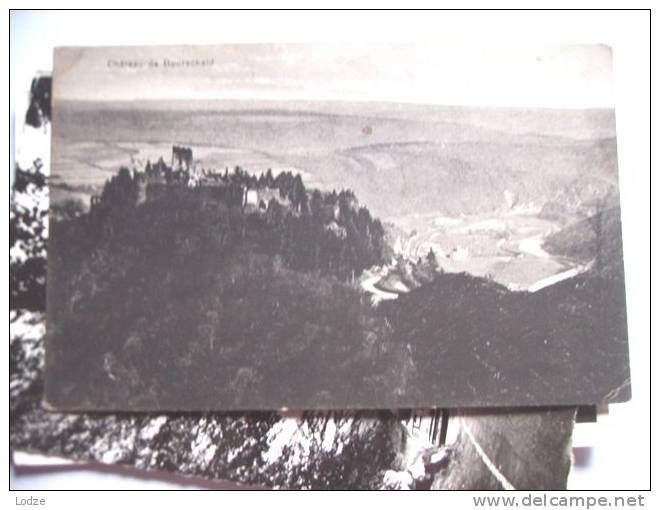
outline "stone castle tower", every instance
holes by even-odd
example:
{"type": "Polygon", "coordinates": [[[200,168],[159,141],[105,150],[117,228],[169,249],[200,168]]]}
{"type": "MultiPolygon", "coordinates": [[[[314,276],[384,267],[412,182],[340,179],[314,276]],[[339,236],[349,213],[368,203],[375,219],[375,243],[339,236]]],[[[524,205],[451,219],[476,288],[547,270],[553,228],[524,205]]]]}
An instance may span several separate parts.
{"type": "Polygon", "coordinates": [[[172,170],[176,170],[189,172],[191,168],[193,160],[193,154],[191,148],[174,145],[172,147],[172,159],[171,166],[172,170]]]}

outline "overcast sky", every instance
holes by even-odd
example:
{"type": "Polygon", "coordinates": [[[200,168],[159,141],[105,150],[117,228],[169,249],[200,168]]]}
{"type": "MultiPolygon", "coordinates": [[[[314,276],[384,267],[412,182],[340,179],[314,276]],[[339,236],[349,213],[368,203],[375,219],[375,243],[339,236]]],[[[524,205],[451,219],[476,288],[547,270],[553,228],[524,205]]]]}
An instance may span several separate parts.
{"type": "Polygon", "coordinates": [[[398,102],[426,104],[566,108],[613,107],[611,50],[606,46],[518,47],[467,47],[428,45],[339,45],[279,44],[273,45],[175,46],[96,48],[66,48],[56,50],[54,66],[54,95],[56,99],[98,100],[195,99],[333,100],[398,102]],[[165,61],[198,60],[198,64],[187,67],[163,67],[165,61]],[[117,67],[123,61],[140,67],[117,67]],[[149,62],[158,62],[158,67],[149,67],[149,62]]]}

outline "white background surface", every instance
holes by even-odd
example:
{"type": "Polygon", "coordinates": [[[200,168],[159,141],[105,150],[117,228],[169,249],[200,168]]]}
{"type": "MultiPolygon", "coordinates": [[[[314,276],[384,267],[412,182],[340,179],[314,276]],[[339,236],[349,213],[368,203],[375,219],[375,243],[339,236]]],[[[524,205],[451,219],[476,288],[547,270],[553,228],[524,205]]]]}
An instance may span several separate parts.
{"type": "MultiPolygon", "coordinates": [[[[647,489],[650,485],[650,327],[650,267],[649,50],[649,12],[483,12],[322,12],[257,12],[189,13],[185,12],[135,13],[113,12],[18,12],[11,16],[11,43],[10,106],[16,94],[27,89],[35,70],[51,70],[52,47],[58,45],[125,45],[179,43],[212,44],[227,42],[430,42],[451,45],[458,41],[485,45],[507,41],[517,43],[606,43],[613,47],[618,144],[633,394],[632,402],[610,406],[608,415],[599,419],[597,426],[578,426],[576,440],[593,445],[588,464],[576,466],[569,478],[569,489],[647,489]]],[[[43,475],[12,476],[11,487],[24,489],[81,488],[164,488],[163,482],[150,482],[107,474],[72,472],[43,475]]],[[[19,119],[25,112],[17,111],[19,119]]]]}

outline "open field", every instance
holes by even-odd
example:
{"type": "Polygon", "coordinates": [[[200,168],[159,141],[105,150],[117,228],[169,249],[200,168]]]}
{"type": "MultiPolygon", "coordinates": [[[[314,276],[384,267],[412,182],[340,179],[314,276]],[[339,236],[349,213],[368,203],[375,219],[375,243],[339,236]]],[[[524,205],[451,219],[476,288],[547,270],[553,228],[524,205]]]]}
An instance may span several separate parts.
{"type": "MultiPolygon", "coordinates": [[[[447,272],[465,272],[478,276],[486,276],[513,289],[526,289],[538,281],[579,264],[566,258],[547,253],[542,247],[544,238],[562,228],[559,222],[541,218],[529,211],[519,212],[514,211],[493,216],[467,216],[451,218],[428,215],[424,219],[417,217],[414,224],[418,226],[411,235],[400,243],[402,253],[413,260],[426,257],[430,249],[435,253],[439,270],[447,272]]],[[[405,219],[401,224],[406,225],[405,219]]]]}

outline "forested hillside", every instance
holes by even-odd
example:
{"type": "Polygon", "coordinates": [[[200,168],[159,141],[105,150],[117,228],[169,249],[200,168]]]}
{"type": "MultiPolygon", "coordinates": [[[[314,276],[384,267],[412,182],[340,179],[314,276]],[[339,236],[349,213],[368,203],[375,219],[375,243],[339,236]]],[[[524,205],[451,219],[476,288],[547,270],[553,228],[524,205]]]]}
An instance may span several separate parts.
{"type": "Polygon", "coordinates": [[[444,395],[444,399],[460,398],[462,402],[478,406],[494,401],[515,405],[541,395],[546,403],[621,401],[630,397],[625,290],[623,270],[620,212],[618,208],[602,211],[553,235],[544,245],[548,250],[591,263],[589,271],[534,292],[513,292],[494,282],[464,274],[444,274],[383,306],[397,340],[410,346],[410,356],[416,362],[415,381],[411,386],[444,395]]]}
{"type": "MultiPolygon", "coordinates": [[[[251,212],[199,194],[198,190],[172,185],[164,197],[135,206],[130,173],[122,170],[104,189],[99,207],[88,214],[53,223],[50,252],[49,313],[51,338],[48,351],[49,377],[59,382],[46,393],[53,406],[67,406],[67,402],[126,403],[129,407],[157,409],[163,397],[171,408],[241,407],[249,393],[251,405],[263,408],[367,403],[373,392],[392,392],[400,381],[383,374],[395,372],[404,354],[393,344],[383,319],[377,316],[352,280],[364,268],[383,261],[386,251],[382,228],[348,191],[324,194],[305,191],[300,178],[286,174],[275,183],[293,205],[287,209],[273,200],[266,211],[251,212]]],[[[254,179],[236,170],[236,183],[254,179]]]]}
{"type": "Polygon", "coordinates": [[[619,206],[604,208],[588,218],[575,222],[549,237],[543,247],[550,252],[586,262],[594,261],[594,270],[603,276],[610,276],[623,278],[623,256],[622,243],[621,212],[619,206]]]}
{"type": "MultiPolygon", "coordinates": [[[[97,205],[88,213],[53,222],[50,248],[48,372],[47,401],[58,408],[201,409],[376,407],[378,403],[421,407],[461,401],[462,405],[587,403],[626,399],[629,394],[623,274],[603,272],[606,259],[597,257],[591,271],[533,293],[512,291],[490,280],[463,274],[435,273],[432,252],[416,273],[418,287],[374,308],[355,280],[363,270],[391,258],[382,226],[350,191],[324,193],[306,189],[300,175],[267,173],[257,178],[238,169],[222,177],[223,189],[269,190],[270,202],[238,205],[202,189],[173,183],[155,198],[141,202],[135,187],[139,179],[123,169],[105,187],[97,205]]],[[[598,253],[620,253],[620,229],[598,227],[598,253]]],[[[551,241],[591,255],[594,249],[580,245],[571,232],[580,226],[569,227],[551,241]]],[[[602,225],[604,217],[588,219],[586,225],[602,225]]],[[[593,243],[593,238],[585,235],[581,243],[593,243]]]]}

